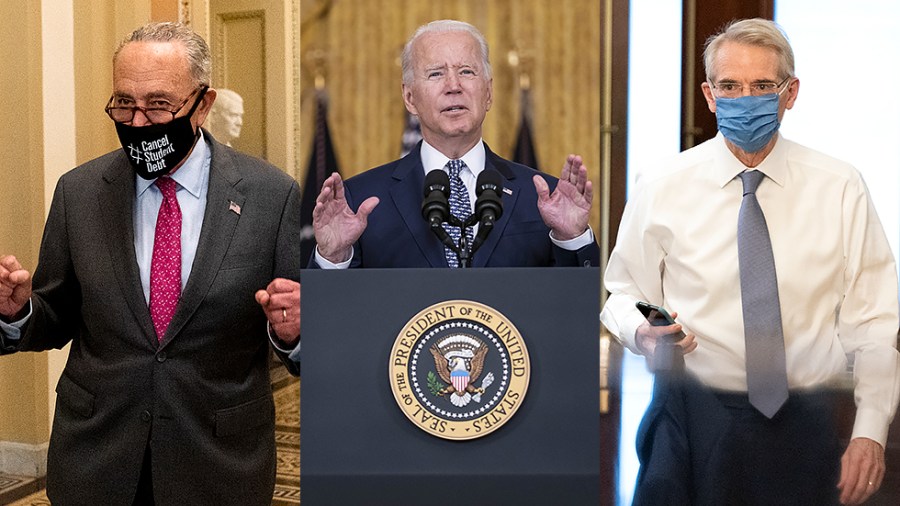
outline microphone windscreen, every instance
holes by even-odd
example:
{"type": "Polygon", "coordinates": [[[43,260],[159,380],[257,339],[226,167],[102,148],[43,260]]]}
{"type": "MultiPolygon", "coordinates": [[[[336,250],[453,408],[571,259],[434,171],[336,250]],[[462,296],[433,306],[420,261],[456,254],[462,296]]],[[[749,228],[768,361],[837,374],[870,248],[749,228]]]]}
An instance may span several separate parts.
{"type": "Polygon", "coordinates": [[[444,170],[432,170],[426,174],[424,188],[424,196],[429,196],[434,191],[439,191],[449,198],[450,192],[450,183],[449,176],[444,170]]]}
{"type": "Polygon", "coordinates": [[[451,214],[449,203],[450,189],[450,182],[448,174],[442,170],[432,170],[426,174],[424,189],[424,198],[422,204],[422,214],[426,221],[433,227],[440,227],[440,224],[446,221],[451,214]]]}
{"type": "Polygon", "coordinates": [[[499,197],[500,192],[501,192],[503,181],[502,177],[498,171],[494,169],[485,168],[478,176],[476,184],[476,196],[480,196],[484,191],[489,190],[495,191],[499,197]]]}
{"type": "Polygon", "coordinates": [[[485,168],[478,176],[476,184],[476,192],[477,198],[475,204],[475,214],[482,223],[486,224],[499,219],[503,212],[501,195],[503,180],[499,172],[494,169],[485,168]]]}

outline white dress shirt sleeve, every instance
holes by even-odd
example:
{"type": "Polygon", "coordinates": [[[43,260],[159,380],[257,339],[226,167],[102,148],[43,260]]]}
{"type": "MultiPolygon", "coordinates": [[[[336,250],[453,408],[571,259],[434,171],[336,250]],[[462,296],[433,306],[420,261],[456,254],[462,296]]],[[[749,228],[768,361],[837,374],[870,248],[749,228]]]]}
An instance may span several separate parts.
{"type": "Polygon", "coordinates": [[[553,243],[559,247],[568,251],[576,251],[594,242],[594,237],[591,229],[589,226],[588,229],[580,235],[572,239],[562,241],[554,238],[552,232],[550,234],[550,238],[553,243]]]}
{"type": "Polygon", "coordinates": [[[900,356],[896,348],[898,325],[898,308],[897,277],[893,256],[878,218],[862,180],[850,184],[843,204],[845,218],[845,252],[844,298],[838,316],[838,335],[846,353],[854,356],[854,394],[857,412],[851,438],[866,437],[885,445],[889,426],[897,408],[900,389],[900,356]]]}
{"type": "Polygon", "coordinates": [[[650,213],[648,206],[649,196],[639,187],[627,204],[620,224],[615,248],[610,257],[603,280],[605,288],[611,293],[600,315],[601,322],[624,345],[636,354],[642,354],[635,343],[635,333],[638,327],[646,321],[642,314],[635,307],[636,301],[644,301],[657,305],[662,305],[662,270],[666,253],[646,230],[650,213]],[[651,267],[658,266],[657,270],[651,267]]]}
{"type": "Polygon", "coordinates": [[[329,270],[340,269],[348,269],[352,261],[353,256],[354,252],[351,249],[351,254],[349,259],[343,262],[337,263],[333,263],[324,258],[319,252],[317,245],[315,250],[314,255],[315,260],[321,269],[329,270]]]}

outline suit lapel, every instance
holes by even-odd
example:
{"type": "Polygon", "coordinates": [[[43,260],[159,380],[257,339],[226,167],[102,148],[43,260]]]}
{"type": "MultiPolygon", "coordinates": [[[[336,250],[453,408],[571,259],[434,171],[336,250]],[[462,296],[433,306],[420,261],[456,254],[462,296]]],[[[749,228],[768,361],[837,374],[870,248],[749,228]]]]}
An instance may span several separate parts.
{"type": "Polygon", "coordinates": [[[400,160],[392,175],[394,181],[390,189],[392,200],[415,241],[417,246],[428,262],[431,267],[448,267],[443,247],[431,230],[422,215],[421,208],[424,183],[424,169],[420,157],[421,141],[409,155],[400,160]]]}
{"type": "Polygon", "coordinates": [[[476,267],[484,267],[493,253],[514,211],[519,192],[515,180],[515,175],[504,160],[492,152],[485,143],[486,156],[485,169],[495,168],[501,175],[504,181],[504,190],[510,189],[512,194],[502,191],[503,213],[500,219],[495,222],[494,227],[490,234],[479,249],[475,252],[472,265],[476,267]]]}
{"type": "Polygon", "coordinates": [[[100,192],[98,203],[106,232],[104,236],[107,250],[124,299],[150,344],[156,346],[157,340],[147,304],[145,300],[134,248],[134,237],[133,210],[135,199],[135,191],[134,174],[130,168],[123,151],[107,169],[103,176],[104,184],[100,192]]]}
{"type": "Polygon", "coordinates": [[[235,188],[242,177],[232,158],[214,141],[210,142],[211,156],[210,173],[205,212],[196,254],[188,280],[164,339],[160,347],[166,346],[183,328],[205,298],[213,282],[232,240],[240,215],[232,209],[234,204],[242,208],[246,197],[235,188]]]}

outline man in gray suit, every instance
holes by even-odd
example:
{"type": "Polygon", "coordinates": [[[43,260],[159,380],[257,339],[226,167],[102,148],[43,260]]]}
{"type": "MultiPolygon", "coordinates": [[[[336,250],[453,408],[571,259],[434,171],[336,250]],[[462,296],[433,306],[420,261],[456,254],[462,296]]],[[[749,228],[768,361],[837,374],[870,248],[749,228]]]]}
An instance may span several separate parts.
{"type": "Polygon", "coordinates": [[[57,388],[58,397],[48,456],[47,494],[54,504],[213,504],[270,505],[275,475],[274,412],[268,366],[269,342],[285,356],[298,343],[300,327],[299,189],[295,181],[271,165],[231,150],[200,129],[217,95],[210,86],[210,56],[207,44],[187,27],[173,23],[152,23],[136,30],[120,44],[114,58],[113,93],[106,111],[114,122],[123,148],[91,161],[62,176],[56,188],[33,281],[14,256],[0,256],[0,354],[72,346],[57,388]]]}

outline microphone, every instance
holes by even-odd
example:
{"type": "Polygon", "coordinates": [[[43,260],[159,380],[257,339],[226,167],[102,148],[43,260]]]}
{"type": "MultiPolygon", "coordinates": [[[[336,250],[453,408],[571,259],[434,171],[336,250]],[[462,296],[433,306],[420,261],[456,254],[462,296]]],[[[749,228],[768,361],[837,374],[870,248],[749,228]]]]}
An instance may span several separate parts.
{"type": "Polygon", "coordinates": [[[450,185],[449,175],[442,170],[432,170],[426,174],[424,189],[424,199],[422,205],[422,214],[432,232],[436,235],[441,242],[459,255],[461,251],[441,224],[447,221],[454,221],[449,205],[450,185]]]}
{"type": "Polygon", "coordinates": [[[482,244],[492,229],[496,221],[502,216],[503,210],[501,193],[503,180],[498,170],[485,168],[479,175],[476,184],[476,194],[475,211],[473,215],[478,220],[479,226],[478,232],[473,241],[471,250],[473,254],[482,244]]]}
{"type": "Polygon", "coordinates": [[[449,197],[450,195],[450,182],[448,174],[442,170],[432,170],[426,174],[424,189],[424,199],[422,205],[422,212],[423,216],[433,230],[436,228],[441,229],[441,224],[446,221],[450,215],[449,197]]]}

